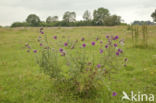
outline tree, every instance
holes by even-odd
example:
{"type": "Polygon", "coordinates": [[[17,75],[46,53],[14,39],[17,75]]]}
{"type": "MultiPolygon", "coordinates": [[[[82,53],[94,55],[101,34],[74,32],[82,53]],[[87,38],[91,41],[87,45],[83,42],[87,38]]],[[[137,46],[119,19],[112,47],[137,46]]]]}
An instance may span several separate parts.
{"type": "Polygon", "coordinates": [[[46,23],[50,23],[58,21],[58,16],[52,16],[54,17],[49,16],[46,20],[46,23]]]}
{"type": "Polygon", "coordinates": [[[39,26],[40,22],[40,18],[36,15],[35,14],[31,14],[27,17],[26,22],[28,23],[32,26],[39,26]]]}
{"type": "Polygon", "coordinates": [[[12,23],[11,27],[26,27],[30,26],[30,24],[26,22],[15,22],[13,23],[12,23]]]}
{"type": "Polygon", "coordinates": [[[92,20],[91,19],[91,13],[87,10],[86,10],[83,15],[83,19],[86,21],[92,20]]]}
{"type": "Polygon", "coordinates": [[[119,25],[121,22],[121,17],[116,15],[111,15],[113,16],[109,16],[105,17],[104,22],[105,25],[110,26],[119,25]]]}
{"type": "Polygon", "coordinates": [[[100,25],[104,24],[104,21],[105,17],[109,16],[110,14],[109,15],[109,10],[104,8],[99,8],[96,10],[94,10],[93,14],[94,22],[95,24],[100,25]]]}
{"type": "Polygon", "coordinates": [[[151,18],[152,17],[154,22],[156,22],[156,10],[151,14],[151,18]]]}
{"type": "Polygon", "coordinates": [[[68,11],[64,13],[63,20],[66,22],[75,22],[76,20],[76,13],[74,12],[70,12],[68,11]]]}

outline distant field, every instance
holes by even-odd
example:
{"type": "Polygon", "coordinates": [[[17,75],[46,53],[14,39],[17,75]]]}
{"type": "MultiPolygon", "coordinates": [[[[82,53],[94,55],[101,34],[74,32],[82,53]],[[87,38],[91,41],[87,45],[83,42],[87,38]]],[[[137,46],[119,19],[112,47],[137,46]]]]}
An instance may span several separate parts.
{"type": "MultiPolygon", "coordinates": [[[[33,52],[27,53],[23,46],[28,42],[32,43],[36,43],[40,28],[0,28],[0,103],[97,103],[92,100],[82,100],[80,99],[76,100],[71,97],[61,96],[55,90],[55,86],[54,88],[52,84],[52,80],[48,76],[41,72],[39,67],[36,63],[33,52]]],[[[140,47],[134,48],[132,45],[131,35],[126,26],[116,26],[112,27],[67,27],[63,28],[59,27],[51,28],[43,28],[48,37],[48,40],[52,42],[53,40],[53,36],[56,35],[59,37],[65,36],[66,38],[70,38],[74,40],[77,39],[81,39],[81,37],[85,37],[88,43],[96,39],[96,37],[103,38],[108,34],[117,35],[121,38],[125,39],[125,43],[124,54],[128,59],[128,67],[124,70],[119,71],[119,73],[114,75],[115,80],[109,82],[112,89],[118,93],[116,97],[112,97],[110,102],[107,101],[111,98],[105,98],[105,96],[101,97],[97,97],[99,103],[130,103],[132,102],[121,101],[122,91],[127,91],[125,92],[129,93],[133,90],[137,94],[139,90],[142,93],[150,94],[154,94],[156,100],[156,26],[149,26],[149,48],[144,48],[140,47]]]]}

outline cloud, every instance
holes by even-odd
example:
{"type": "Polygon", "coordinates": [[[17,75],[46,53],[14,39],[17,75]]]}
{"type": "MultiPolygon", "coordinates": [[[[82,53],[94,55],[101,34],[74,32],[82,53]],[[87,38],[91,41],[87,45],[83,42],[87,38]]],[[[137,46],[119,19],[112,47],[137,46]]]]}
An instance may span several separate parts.
{"type": "Polygon", "coordinates": [[[135,20],[152,20],[150,16],[151,14],[154,10],[156,6],[156,0],[1,0],[0,3],[0,25],[9,25],[13,22],[18,21],[24,21],[26,18],[30,13],[34,13],[38,15],[41,19],[41,20],[45,20],[47,16],[52,16],[56,15],[60,17],[61,18],[65,11],[75,11],[77,14],[77,19],[82,19],[83,12],[86,10],[91,10],[89,11],[93,12],[93,10],[99,8],[97,7],[102,7],[106,8],[110,10],[111,14],[116,14],[121,16],[125,21],[129,23],[135,20]]]}

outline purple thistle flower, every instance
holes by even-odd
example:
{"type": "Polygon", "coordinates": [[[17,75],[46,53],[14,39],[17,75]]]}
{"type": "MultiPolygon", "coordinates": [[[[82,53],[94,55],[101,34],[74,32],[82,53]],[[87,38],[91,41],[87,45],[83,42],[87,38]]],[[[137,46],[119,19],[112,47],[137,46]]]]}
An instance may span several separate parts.
{"type": "Polygon", "coordinates": [[[103,52],[103,50],[101,48],[100,51],[101,55],[103,52]]]}
{"type": "Polygon", "coordinates": [[[84,41],[85,40],[84,36],[82,39],[81,37],[81,41],[84,41]]]}
{"type": "Polygon", "coordinates": [[[113,91],[112,96],[116,96],[117,94],[118,93],[114,92],[113,91]]]}
{"type": "Polygon", "coordinates": [[[90,43],[94,46],[95,44],[95,42],[90,43]]]}
{"type": "Polygon", "coordinates": [[[42,31],[39,32],[42,34],[44,34],[44,32],[42,31]]]}
{"type": "Polygon", "coordinates": [[[42,42],[41,44],[40,42],[40,46],[43,46],[42,42]]]}
{"type": "Polygon", "coordinates": [[[98,63],[97,68],[101,68],[101,65],[99,64],[98,63]]]}
{"type": "Polygon", "coordinates": [[[64,46],[67,46],[68,45],[67,41],[65,44],[64,42],[64,46]]]}
{"type": "Polygon", "coordinates": [[[61,52],[63,52],[63,49],[61,48],[58,50],[61,52]]]}
{"type": "Polygon", "coordinates": [[[106,36],[107,40],[109,37],[107,34],[106,36]]]}
{"type": "Polygon", "coordinates": [[[116,52],[116,55],[119,56],[119,52],[116,52]]]}
{"type": "Polygon", "coordinates": [[[32,51],[35,53],[37,53],[37,50],[32,51]]]}
{"type": "Polygon", "coordinates": [[[114,40],[116,40],[120,37],[117,36],[116,35],[113,39],[114,40]]]}
{"type": "Polygon", "coordinates": [[[57,36],[52,37],[56,40],[57,38],[57,36]]]}
{"type": "Polygon", "coordinates": [[[83,46],[81,47],[84,47],[85,49],[86,45],[85,43],[81,45],[83,46]]]}
{"type": "Polygon", "coordinates": [[[117,47],[117,44],[114,44],[114,47],[117,47]]]}
{"type": "Polygon", "coordinates": [[[108,45],[105,45],[105,48],[108,48],[108,45]]]}
{"type": "Polygon", "coordinates": [[[120,49],[118,49],[119,54],[120,53],[122,53],[124,52],[120,49]]]}

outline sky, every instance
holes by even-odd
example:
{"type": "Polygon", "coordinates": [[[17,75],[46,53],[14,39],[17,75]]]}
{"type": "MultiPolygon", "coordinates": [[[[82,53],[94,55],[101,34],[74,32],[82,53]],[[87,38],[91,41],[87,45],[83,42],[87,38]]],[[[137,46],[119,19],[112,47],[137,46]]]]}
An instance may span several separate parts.
{"type": "Polygon", "coordinates": [[[135,20],[151,20],[152,22],[152,18],[150,16],[152,12],[156,9],[156,0],[0,0],[0,25],[5,26],[11,25],[13,22],[20,21],[25,21],[25,20],[28,15],[33,13],[34,14],[38,15],[42,21],[45,21],[48,16],[59,16],[60,21],[61,20],[64,13],[64,12],[69,11],[75,11],[77,16],[76,19],[78,20],[82,20],[82,16],[85,10],[89,10],[92,14],[94,12],[92,11],[100,7],[102,7],[107,8],[110,12],[111,14],[115,14],[121,16],[122,20],[127,23],[131,23],[135,20]]]}

